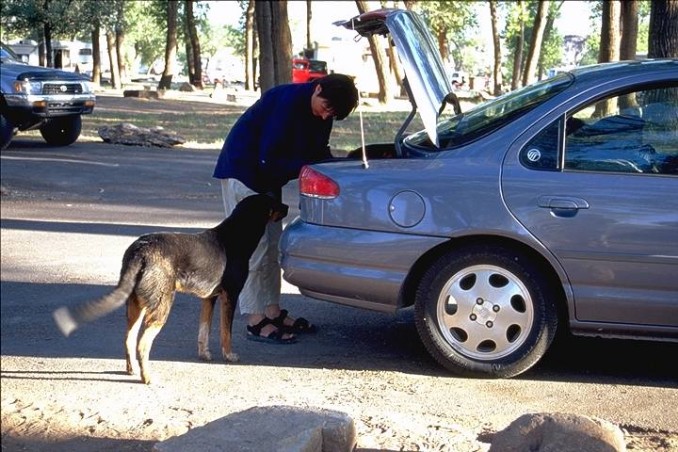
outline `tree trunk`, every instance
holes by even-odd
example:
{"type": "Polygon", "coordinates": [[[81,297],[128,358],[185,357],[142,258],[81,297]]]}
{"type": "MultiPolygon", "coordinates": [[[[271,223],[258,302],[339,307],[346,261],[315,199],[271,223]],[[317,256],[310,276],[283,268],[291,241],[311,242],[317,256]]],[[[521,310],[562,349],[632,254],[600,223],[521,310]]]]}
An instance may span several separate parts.
{"type": "MultiPolygon", "coordinates": [[[[609,0],[602,3],[602,17],[601,36],[598,63],[604,62],[619,61],[620,47],[621,6],[619,0],[609,0]]],[[[617,98],[612,98],[605,101],[597,102],[593,116],[597,118],[608,116],[614,113],[618,107],[617,98]]]]}
{"type": "Polygon", "coordinates": [[[387,50],[389,59],[390,68],[395,78],[398,85],[402,97],[407,95],[404,84],[404,76],[402,67],[398,58],[396,50],[392,42],[389,39],[389,46],[387,50]]]}
{"type": "Polygon", "coordinates": [[[187,47],[187,55],[189,55],[189,51],[190,49],[189,70],[192,69],[192,73],[189,71],[189,79],[191,84],[199,89],[203,89],[202,63],[201,58],[201,53],[199,37],[195,21],[193,3],[194,5],[195,0],[186,0],[186,15],[187,33],[189,44],[187,47]]]}
{"type": "Polygon", "coordinates": [[[636,54],[638,31],[638,4],[637,0],[628,0],[621,3],[621,32],[620,55],[620,60],[633,60],[636,58],[636,54]]]}
{"type": "Polygon", "coordinates": [[[489,2],[491,17],[491,22],[493,41],[494,46],[493,53],[494,57],[493,72],[493,81],[494,85],[492,91],[493,95],[498,96],[502,94],[502,83],[503,83],[501,70],[502,66],[501,55],[501,49],[499,33],[497,2],[495,1],[491,1],[489,2]]]}
{"type": "MultiPolygon", "coordinates": [[[[635,60],[636,56],[636,46],[638,31],[638,4],[637,0],[628,0],[621,3],[620,18],[621,31],[620,52],[620,60],[635,60]]],[[[619,97],[619,109],[627,109],[638,108],[636,93],[633,93],[619,97]]]]}
{"type": "Polygon", "coordinates": [[[167,31],[165,55],[165,67],[158,86],[158,90],[163,90],[170,89],[172,80],[174,73],[174,69],[177,47],[177,23],[178,5],[176,1],[167,1],[167,31]]]}
{"type": "Polygon", "coordinates": [[[306,50],[310,53],[313,49],[313,44],[311,38],[311,32],[312,10],[312,0],[306,0],[306,50]]]}
{"type": "MultiPolygon", "coordinates": [[[[187,71],[189,83],[193,86],[193,84],[195,77],[195,69],[193,52],[191,44],[189,39],[185,39],[184,44],[186,56],[187,71]]],[[[188,35],[188,30],[185,30],[187,37],[188,35]]]]}
{"type": "MultiPolygon", "coordinates": [[[[519,13],[519,25],[520,29],[515,48],[511,86],[511,90],[515,90],[522,86],[521,82],[522,82],[521,76],[523,65],[523,51],[524,45],[525,23],[524,19],[525,11],[525,6],[523,0],[518,0],[517,5],[519,13]]],[[[496,63],[496,55],[495,57],[495,65],[496,63]]],[[[495,88],[496,90],[496,83],[495,88]]]]}
{"type": "Polygon", "coordinates": [[[648,58],[678,58],[678,0],[652,0],[650,18],[648,50],[648,58]]]}
{"type": "MultiPolygon", "coordinates": [[[[379,86],[378,101],[382,104],[386,104],[392,97],[389,83],[387,82],[382,55],[384,54],[382,47],[376,36],[372,35],[368,38],[370,45],[371,54],[373,58],[379,86]]],[[[368,11],[366,0],[355,0],[359,13],[362,14],[368,11]]]]}
{"type": "Polygon", "coordinates": [[[115,42],[116,53],[118,65],[119,82],[121,87],[128,81],[126,59],[124,43],[125,39],[125,22],[124,9],[125,5],[124,2],[117,2],[116,7],[115,42]]]}
{"type": "Polygon", "coordinates": [[[444,27],[438,31],[437,36],[437,40],[439,51],[442,61],[448,60],[449,56],[449,51],[447,41],[447,37],[448,31],[447,27],[444,27]]]}
{"type": "Polygon", "coordinates": [[[108,30],[106,33],[107,51],[109,56],[109,60],[111,79],[111,86],[115,89],[120,89],[119,70],[117,59],[117,55],[115,47],[115,39],[114,32],[108,30]]]}
{"type": "Polygon", "coordinates": [[[598,61],[599,63],[619,60],[620,36],[620,16],[621,6],[619,0],[611,0],[602,2],[602,19],[601,36],[598,61]]]}
{"type": "Polygon", "coordinates": [[[92,68],[92,73],[91,78],[93,83],[99,85],[101,81],[101,64],[100,41],[100,24],[98,19],[95,19],[92,30],[91,34],[92,46],[92,57],[93,61],[92,68]]]}
{"type": "MultiPolygon", "coordinates": [[[[557,16],[562,5],[564,1],[560,1],[560,2],[556,4],[554,2],[555,7],[548,10],[547,15],[546,23],[544,31],[543,39],[543,43],[547,43],[549,41],[551,33],[552,32],[556,16],[557,16]]],[[[544,78],[546,70],[545,70],[543,61],[544,57],[543,53],[541,51],[538,64],[538,80],[542,80],[544,78]]]]}
{"type": "Polygon", "coordinates": [[[543,38],[546,25],[546,16],[551,2],[547,0],[543,0],[538,3],[536,16],[535,17],[530,42],[530,46],[525,67],[523,74],[523,86],[529,85],[534,79],[536,69],[538,60],[539,60],[541,47],[543,42],[543,38]]]}
{"type": "Polygon", "coordinates": [[[245,90],[255,90],[255,51],[254,53],[256,36],[255,31],[255,21],[254,16],[255,4],[255,0],[250,0],[248,3],[246,12],[245,29],[246,34],[245,37],[246,50],[245,63],[245,90]]]}
{"type": "Polygon", "coordinates": [[[291,65],[292,53],[291,34],[289,28],[287,13],[287,0],[276,1],[265,0],[258,1],[255,10],[258,38],[260,46],[260,88],[263,92],[277,85],[291,82],[291,65]]]}
{"type": "Polygon", "coordinates": [[[43,26],[44,34],[45,53],[46,61],[46,67],[54,67],[53,61],[52,42],[52,38],[51,27],[49,22],[45,22],[43,26]]]}

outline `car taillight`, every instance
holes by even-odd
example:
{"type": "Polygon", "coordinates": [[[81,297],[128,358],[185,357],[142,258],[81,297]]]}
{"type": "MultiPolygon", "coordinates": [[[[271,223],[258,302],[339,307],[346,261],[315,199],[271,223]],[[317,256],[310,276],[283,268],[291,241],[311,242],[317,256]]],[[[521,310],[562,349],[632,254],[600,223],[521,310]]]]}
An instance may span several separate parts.
{"type": "Polygon", "coordinates": [[[305,166],[300,170],[299,184],[300,194],[306,196],[327,199],[335,198],[340,194],[339,186],[330,178],[314,170],[310,166],[305,166]]]}

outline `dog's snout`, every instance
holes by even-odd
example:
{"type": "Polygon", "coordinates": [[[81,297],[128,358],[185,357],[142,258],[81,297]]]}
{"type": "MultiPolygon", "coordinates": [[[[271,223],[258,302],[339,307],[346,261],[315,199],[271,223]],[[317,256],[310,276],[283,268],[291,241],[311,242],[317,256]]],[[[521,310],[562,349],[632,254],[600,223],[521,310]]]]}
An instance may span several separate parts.
{"type": "Polygon", "coordinates": [[[273,207],[271,213],[271,220],[275,222],[277,222],[281,220],[288,215],[289,208],[287,205],[282,203],[279,203],[273,207]]]}
{"type": "Polygon", "coordinates": [[[281,204],[280,207],[279,212],[281,216],[282,217],[283,217],[287,216],[289,209],[288,205],[284,204],[281,204]]]}

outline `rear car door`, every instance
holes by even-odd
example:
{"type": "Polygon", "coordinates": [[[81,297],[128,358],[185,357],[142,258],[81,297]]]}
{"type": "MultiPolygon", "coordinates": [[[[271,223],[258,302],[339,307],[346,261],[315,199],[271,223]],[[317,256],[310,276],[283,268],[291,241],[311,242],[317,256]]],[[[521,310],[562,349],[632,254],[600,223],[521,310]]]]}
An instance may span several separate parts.
{"type": "Polygon", "coordinates": [[[502,180],[506,202],[516,217],[561,263],[571,286],[576,321],[625,325],[678,326],[678,101],[678,86],[648,85],[606,97],[564,114],[518,150],[518,164],[507,166],[502,180]]]}

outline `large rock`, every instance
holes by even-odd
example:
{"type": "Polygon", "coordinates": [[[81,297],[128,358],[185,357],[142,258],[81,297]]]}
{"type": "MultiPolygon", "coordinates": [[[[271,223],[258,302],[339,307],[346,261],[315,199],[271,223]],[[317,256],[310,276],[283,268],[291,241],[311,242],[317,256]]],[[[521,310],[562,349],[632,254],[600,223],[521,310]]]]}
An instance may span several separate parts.
{"type": "Polygon", "coordinates": [[[148,99],[160,99],[164,97],[164,90],[137,89],[131,89],[123,91],[123,97],[130,97],[148,99]]]}
{"type": "Polygon", "coordinates": [[[154,452],[216,452],[227,451],[250,452],[272,451],[279,452],[348,452],[353,451],[357,443],[355,427],[352,419],[346,413],[321,409],[305,409],[286,406],[269,406],[267,407],[256,407],[215,420],[201,427],[194,428],[182,435],[170,438],[155,445],[154,452]]]}
{"type": "Polygon", "coordinates": [[[158,126],[150,129],[139,127],[129,123],[123,123],[115,126],[103,126],[98,129],[99,136],[107,143],[153,147],[171,147],[178,144],[183,144],[186,140],[174,132],[164,130],[162,127],[158,126]]]}
{"type": "Polygon", "coordinates": [[[555,413],[537,413],[523,415],[514,421],[505,429],[497,433],[492,439],[489,452],[522,452],[526,451],[541,452],[622,452],[626,451],[624,436],[621,430],[613,424],[604,420],[571,414],[555,413]]]}

